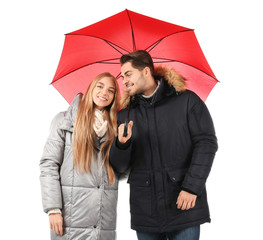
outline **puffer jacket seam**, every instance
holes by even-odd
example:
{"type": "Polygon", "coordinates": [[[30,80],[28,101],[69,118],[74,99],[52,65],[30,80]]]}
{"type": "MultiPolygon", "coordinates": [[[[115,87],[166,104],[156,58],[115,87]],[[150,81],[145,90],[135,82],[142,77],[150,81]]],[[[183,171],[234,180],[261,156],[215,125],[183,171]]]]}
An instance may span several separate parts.
{"type": "Polygon", "coordinates": [[[48,138],[49,142],[50,141],[58,142],[64,144],[65,142],[57,140],[57,139],[48,138]]]}
{"type": "Polygon", "coordinates": [[[72,178],[71,193],[71,201],[70,206],[71,204],[70,209],[70,215],[69,213],[70,217],[70,221],[68,235],[68,239],[70,240],[70,234],[72,226],[72,211],[73,201],[73,197],[74,181],[75,176],[74,167],[74,163],[73,161],[72,172],[72,178]]]}
{"type": "MultiPolygon", "coordinates": [[[[72,187],[75,188],[90,189],[94,189],[94,186],[87,187],[85,186],[86,187],[82,186],[74,186],[72,187]]],[[[118,189],[104,189],[107,191],[118,191],[118,189]]],[[[72,186],[68,185],[61,185],[62,187],[66,187],[71,188],[72,186]]]]}
{"type": "MultiPolygon", "coordinates": [[[[103,179],[102,177],[103,173],[103,169],[101,169],[101,173],[99,174],[101,174],[100,179],[101,183],[100,181],[101,189],[99,189],[100,193],[100,204],[99,209],[100,207],[100,213],[99,220],[100,228],[98,236],[98,239],[100,239],[101,232],[102,228],[102,195],[103,195],[105,190],[104,187],[103,179]]],[[[100,153],[99,156],[101,156],[100,153]]]]}

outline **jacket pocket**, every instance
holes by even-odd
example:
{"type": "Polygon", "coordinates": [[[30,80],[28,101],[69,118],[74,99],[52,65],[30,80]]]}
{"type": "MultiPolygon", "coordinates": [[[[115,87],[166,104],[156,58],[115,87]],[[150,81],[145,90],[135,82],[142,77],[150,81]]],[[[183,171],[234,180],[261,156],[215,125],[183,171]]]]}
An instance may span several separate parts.
{"type": "Polygon", "coordinates": [[[183,213],[183,211],[177,208],[177,204],[176,203],[179,195],[182,189],[181,186],[183,180],[187,169],[183,169],[181,170],[167,170],[166,173],[167,178],[166,179],[166,206],[167,210],[173,214],[178,214],[183,213]]]}
{"type": "MultiPolygon", "coordinates": [[[[167,170],[166,192],[167,202],[167,207],[173,215],[174,214],[178,214],[186,212],[184,211],[177,208],[177,204],[176,203],[179,195],[182,190],[181,186],[184,179],[186,173],[188,169],[180,169],[178,170],[167,170]]],[[[197,197],[195,207],[186,211],[190,211],[197,208],[200,208],[200,199],[198,198],[197,197]]]]}
{"type": "Polygon", "coordinates": [[[181,185],[187,170],[188,169],[184,169],[180,170],[168,170],[166,171],[167,175],[166,182],[166,196],[168,208],[176,208],[177,210],[177,204],[176,206],[177,199],[181,190],[181,185]]]}
{"type": "Polygon", "coordinates": [[[151,183],[150,174],[148,173],[131,172],[128,179],[128,183],[130,184],[130,210],[132,214],[141,215],[145,215],[150,216],[151,214],[151,205],[152,207],[151,200],[151,183]]]}
{"type": "Polygon", "coordinates": [[[174,184],[181,185],[182,182],[188,169],[181,169],[177,170],[167,170],[167,174],[170,181],[174,184]]]}

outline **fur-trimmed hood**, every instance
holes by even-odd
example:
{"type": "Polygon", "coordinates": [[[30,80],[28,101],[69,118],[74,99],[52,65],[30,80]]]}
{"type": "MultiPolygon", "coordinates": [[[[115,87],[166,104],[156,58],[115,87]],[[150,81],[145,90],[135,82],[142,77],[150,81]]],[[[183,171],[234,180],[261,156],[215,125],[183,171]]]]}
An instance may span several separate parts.
{"type": "Polygon", "coordinates": [[[79,105],[83,95],[82,93],[78,93],[74,98],[72,102],[65,113],[65,117],[60,126],[61,129],[66,130],[72,132],[73,132],[73,129],[77,115],[79,105]]]}
{"type": "MultiPolygon", "coordinates": [[[[168,66],[165,66],[159,65],[155,67],[154,71],[154,75],[155,79],[159,79],[162,78],[167,82],[169,86],[172,86],[177,93],[180,93],[185,91],[186,89],[186,80],[178,73],[172,68],[168,66]]],[[[120,102],[121,108],[126,108],[128,105],[130,101],[130,97],[127,91],[124,91],[124,93],[122,97],[120,102]]]]}

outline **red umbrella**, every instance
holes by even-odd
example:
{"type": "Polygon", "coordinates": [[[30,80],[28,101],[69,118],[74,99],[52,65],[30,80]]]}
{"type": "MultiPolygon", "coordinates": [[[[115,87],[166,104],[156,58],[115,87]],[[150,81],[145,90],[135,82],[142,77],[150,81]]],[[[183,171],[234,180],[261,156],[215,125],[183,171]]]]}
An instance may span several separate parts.
{"type": "MultiPolygon", "coordinates": [[[[145,50],[149,52],[152,57],[155,64],[169,65],[187,79],[187,88],[195,92],[205,101],[213,86],[218,82],[207,61],[200,47],[195,35],[194,30],[139,14],[128,10],[125,10],[117,14],[91,25],[76,31],[66,34],[64,46],[59,64],[53,80],[52,84],[62,95],[66,100],[70,103],[76,94],[80,92],[84,93],[92,79],[98,74],[106,71],[110,72],[117,77],[120,75],[120,67],[119,60],[122,55],[137,50],[145,50]]],[[[121,92],[123,92],[124,87],[119,79],[121,92]]]]}

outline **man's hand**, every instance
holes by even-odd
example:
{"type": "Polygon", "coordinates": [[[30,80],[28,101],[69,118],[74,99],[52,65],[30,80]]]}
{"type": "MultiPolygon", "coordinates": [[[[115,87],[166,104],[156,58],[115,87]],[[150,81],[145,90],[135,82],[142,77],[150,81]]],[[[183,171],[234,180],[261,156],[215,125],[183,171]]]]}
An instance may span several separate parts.
{"type": "Polygon", "coordinates": [[[132,131],[133,121],[130,121],[128,125],[127,134],[127,136],[125,137],[123,136],[124,130],[124,125],[126,124],[123,124],[119,125],[118,130],[118,138],[119,142],[123,144],[127,142],[131,137],[132,135],[132,131]]]}
{"type": "Polygon", "coordinates": [[[183,210],[189,210],[189,209],[194,207],[195,205],[197,196],[195,195],[182,190],[179,195],[177,201],[177,208],[183,210]]]}
{"type": "Polygon", "coordinates": [[[50,227],[51,229],[52,230],[57,233],[57,234],[62,236],[63,234],[63,227],[62,229],[63,223],[63,218],[60,213],[51,213],[49,216],[50,227]]]}

